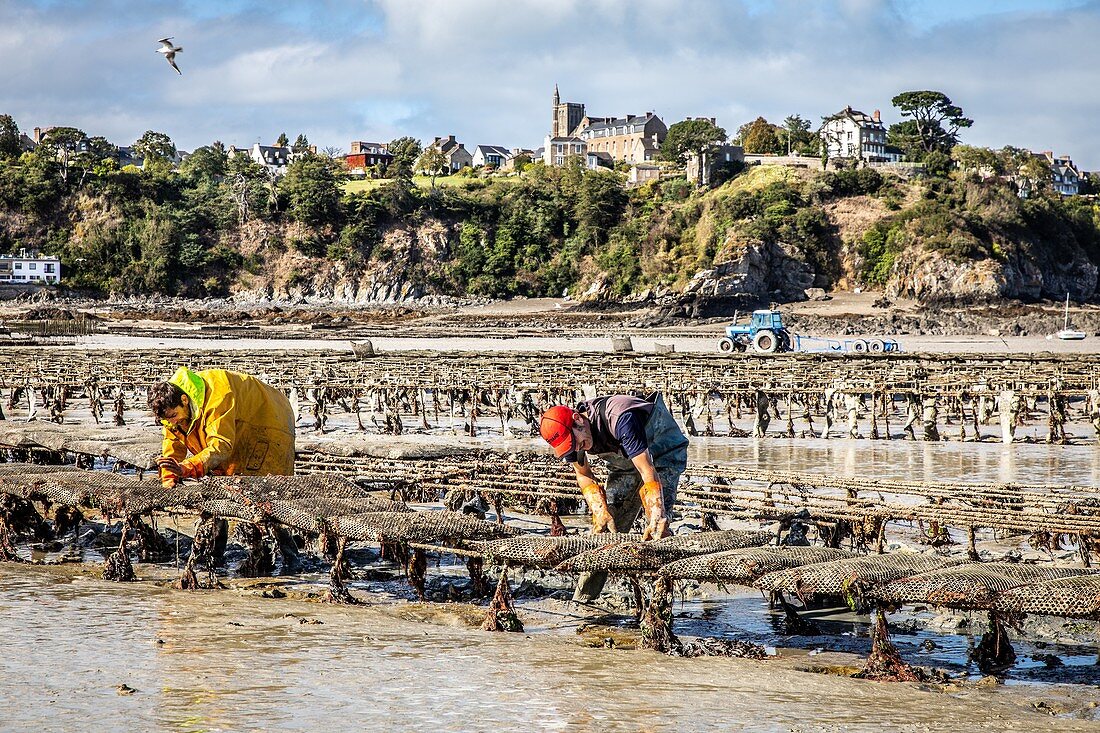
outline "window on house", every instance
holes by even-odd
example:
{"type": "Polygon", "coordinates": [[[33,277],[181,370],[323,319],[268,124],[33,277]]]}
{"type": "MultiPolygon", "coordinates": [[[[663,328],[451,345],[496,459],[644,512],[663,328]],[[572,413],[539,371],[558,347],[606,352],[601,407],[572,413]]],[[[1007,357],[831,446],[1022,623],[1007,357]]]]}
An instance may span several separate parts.
{"type": "Polygon", "coordinates": [[[19,270],[23,269],[22,268],[22,263],[17,263],[14,263],[14,269],[19,270]]]}
{"type": "Polygon", "coordinates": [[[48,273],[51,273],[55,272],[55,265],[51,263],[48,263],[44,265],[44,271],[48,273]]]}
{"type": "Polygon", "coordinates": [[[32,270],[36,270],[37,268],[37,264],[35,263],[29,263],[29,269],[32,270]]]}

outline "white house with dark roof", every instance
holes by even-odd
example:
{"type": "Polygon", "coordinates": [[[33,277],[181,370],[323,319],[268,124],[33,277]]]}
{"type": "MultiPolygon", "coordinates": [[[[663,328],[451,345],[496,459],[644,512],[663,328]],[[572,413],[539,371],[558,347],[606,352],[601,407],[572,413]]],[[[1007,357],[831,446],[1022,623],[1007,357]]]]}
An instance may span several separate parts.
{"type": "MultiPolygon", "coordinates": [[[[254,143],[251,149],[243,149],[230,146],[227,151],[229,156],[246,155],[255,163],[277,177],[284,175],[289,164],[307,154],[306,152],[297,153],[289,146],[266,146],[259,143],[254,143]]],[[[316,153],[316,146],[311,145],[307,152],[316,153]]]]}
{"type": "Polygon", "coordinates": [[[881,120],[880,113],[877,109],[871,116],[849,106],[839,112],[825,119],[819,132],[823,144],[826,148],[830,159],[842,158],[873,163],[887,163],[900,162],[900,156],[896,148],[888,147],[886,141],[886,129],[881,120]]]}
{"type": "Polygon", "coordinates": [[[510,156],[509,150],[505,146],[485,145],[479,145],[475,147],[472,157],[472,165],[476,167],[489,165],[499,169],[510,156]]]}

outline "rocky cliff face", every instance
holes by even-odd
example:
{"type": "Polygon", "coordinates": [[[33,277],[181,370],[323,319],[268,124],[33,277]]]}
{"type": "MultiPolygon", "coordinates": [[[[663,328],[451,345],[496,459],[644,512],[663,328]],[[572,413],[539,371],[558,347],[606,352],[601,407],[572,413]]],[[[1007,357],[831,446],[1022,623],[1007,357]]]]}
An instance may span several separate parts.
{"type": "Polygon", "coordinates": [[[263,270],[259,275],[243,276],[233,289],[234,298],[240,301],[321,301],[350,304],[385,304],[415,302],[430,304],[447,300],[446,287],[449,228],[439,221],[429,221],[415,228],[404,227],[388,230],[373,249],[371,257],[360,265],[305,256],[292,251],[266,256],[263,270]]]}
{"type": "Polygon", "coordinates": [[[1037,300],[1044,298],[1054,300],[1064,298],[1067,292],[1075,300],[1089,300],[1096,294],[1098,270],[1080,251],[1062,262],[1050,256],[1039,260],[1019,250],[1006,258],[963,261],[952,260],[941,252],[912,248],[900,254],[886,288],[888,297],[906,297],[925,302],[987,303],[1004,299],[1037,300]]]}
{"type": "Polygon", "coordinates": [[[684,295],[713,299],[755,299],[802,300],[806,289],[813,285],[815,278],[812,268],[802,260],[794,248],[780,242],[752,242],[731,245],[728,251],[728,259],[709,269],[696,273],[684,289],[684,295]]]}

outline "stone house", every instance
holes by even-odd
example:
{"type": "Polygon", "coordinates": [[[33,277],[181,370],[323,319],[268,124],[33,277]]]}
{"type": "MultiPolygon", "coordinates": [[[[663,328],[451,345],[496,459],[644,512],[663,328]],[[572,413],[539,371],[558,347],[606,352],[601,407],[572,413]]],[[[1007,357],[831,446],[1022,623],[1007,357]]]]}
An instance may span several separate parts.
{"type": "Polygon", "coordinates": [[[563,166],[570,158],[577,157],[586,158],[586,144],[582,138],[571,136],[547,136],[544,141],[542,157],[545,164],[549,166],[563,166]]]}
{"type": "Polygon", "coordinates": [[[433,143],[426,148],[426,150],[434,148],[441,152],[446,162],[447,170],[452,173],[459,171],[463,168],[472,166],[474,157],[465,149],[464,144],[457,142],[454,135],[450,135],[445,138],[435,137],[433,143]]]}
{"type": "Polygon", "coordinates": [[[507,171],[515,169],[515,162],[520,155],[525,156],[531,161],[542,159],[542,148],[535,150],[517,147],[511,149],[503,164],[501,166],[501,170],[507,171]]]}
{"type": "Polygon", "coordinates": [[[624,117],[599,118],[585,117],[575,134],[586,142],[588,152],[608,153],[615,162],[623,161],[635,164],[649,162],[655,159],[660,146],[667,135],[668,129],[662,120],[652,112],[648,112],[644,115],[628,115],[624,117]]]}
{"type": "MultiPolygon", "coordinates": [[[[706,156],[702,162],[703,169],[702,180],[703,185],[710,185],[714,170],[722,164],[745,161],[744,147],[730,144],[720,144],[712,155],[706,156]]],[[[700,162],[696,156],[690,155],[687,160],[685,167],[687,179],[692,182],[701,181],[699,172],[700,162]]]]}

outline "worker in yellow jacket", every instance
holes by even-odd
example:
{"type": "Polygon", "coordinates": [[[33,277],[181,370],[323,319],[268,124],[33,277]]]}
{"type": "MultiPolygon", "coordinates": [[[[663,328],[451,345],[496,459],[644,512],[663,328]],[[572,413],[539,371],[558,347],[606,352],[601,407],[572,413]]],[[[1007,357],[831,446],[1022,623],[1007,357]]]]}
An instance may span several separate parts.
{"type": "Polygon", "coordinates": [[[289,401],[284,394],[252,376],[219,369],[212,369],[196,372],[181,366],[169,381],[156,384],[150,391],[149,407],[164,427],[161,457],[157,459],[162,485],[172,489],[182,478],[198,478],[208,475],[292,475],[294,471],[295,439],[295,414],[289,401]]]}

